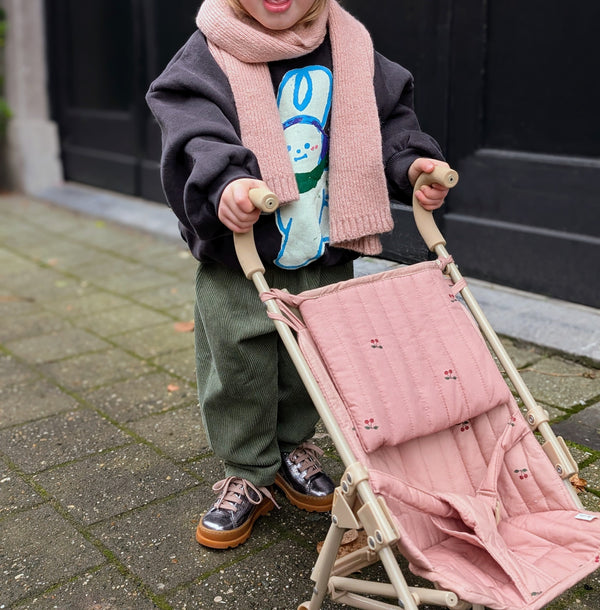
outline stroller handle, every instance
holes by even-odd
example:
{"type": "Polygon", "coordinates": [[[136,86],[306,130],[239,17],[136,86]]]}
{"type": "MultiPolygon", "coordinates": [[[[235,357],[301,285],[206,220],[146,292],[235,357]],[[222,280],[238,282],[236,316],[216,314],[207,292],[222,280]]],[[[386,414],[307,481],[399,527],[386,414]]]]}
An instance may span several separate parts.
{"type": "Polygon", "coordinates": [[[454,187],[458,181],[458,174],[456,171],[444,166],[436,166],[431,173],[421,173],[415,183],[413,193],[413,211],[415,222],[419,231],[429,250],[434,251],[437,245],[446,246],[446,241],[436,225],[432,212],[424,209],[419,203],[416,197],[416,192],[424,185],[429,185],[436,183],[449,188],[454,187]]]}
{"type": "Polygon", "coordinates": [[[254,206],[264,212],[269,213],[274,212],[279,206],[279,201],[276,195],[271,190],[266,187],[261,187],[250,189],[249,197],[254,206]]]}
{"type": "MultiPolygon", "coordinates": [[[[256,272],[264,273],[265,269],[257,252],[252,227],[247,233],[234,233],[233,237],[236,254],[245,276],[247,279],[251,279],[256,272]]],[[[266,213],[273,213],[279,206],[279,200],[275,194],[265,187],[249,189],[249,197],[254,206],[266,213]]]]}
{"type": "MultiPolygon", "coordinates": [[[[458,181],[458,173],[448,167],[436,166],[431,173],[421,173],[414,186],[413,197],[413,211],[416,225],[428,248],[433,252],[438,245],[446,246],[446,242],[435,222],[432,212],[425,210],[418,202],[415,195],[416,191],[424,185],[429,185],[435,183],[440,184],[448,188],[454,187],[458,181]]],[[[234,243],[237,256],[245,276],[250,280],[256,272],[264,273],[265,269],[256,250],[253,229],[246,233],[234,233],[234,243]]],[[[255,206],[266,213],[273,213],[279,206],[279,201],[276,195],[266,187],[250,189],[249,194],[250,199],[255,206]]]]}

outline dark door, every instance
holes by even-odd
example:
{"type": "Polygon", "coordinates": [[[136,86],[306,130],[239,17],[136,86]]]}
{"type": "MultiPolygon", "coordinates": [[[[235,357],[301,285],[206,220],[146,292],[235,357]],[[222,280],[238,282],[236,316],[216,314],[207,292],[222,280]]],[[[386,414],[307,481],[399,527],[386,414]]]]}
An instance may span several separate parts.
{"type": "Polygon", "coordinates": [[[195,29],[194,19],[200,0],[63,0],[46,0],[51,87],[54,116],[59,126],[65,175],[67,179],[158,201],[163,201],[158,172],[160,153],[160,133],[145,104],[144,96],[150,82],[195,29]]]}
{"type": "MultiPolygon", "coordinates": [[[[465,274],[506,285],[598,307],[600,303],[598,272],[600,261],[600,128],[597,110],[600,106],[600,54],[594,51],[595,29],[600,19],[600,3],[549,3],[545,0],[487,2],[481,0],[379,0],[376,7],[362,0],[344,0],[343,4],[369,27],[378,50],[412,70],[416,80],[416,107],[423,128],[438,139],[461,178],[439,220],[452,251],[465,274]]],[[[46,0],[54,115],[59,124],[66,178],[163,202],[159,179],[160,133],[144,102],[145,89],[195,28],[194,17],[201,0],[46,0]]],[[[397,229],[384,239],[384,256],[409,263],[428,255],[415,232],[410,211],[393,203],[397,229]]]]}
{"type": "MultiPolygon", "coordinates": [[[[416,80],[416,106],[423,128],[439,139],[452,165],[460,172],[460,184],[450,197],[441,223],[452,253],[467,274],[513,287],[600,307],[600,118],[600,83],[592,75],[600,73],[600,55],[593,48],[600,11],[600,3],[568,4],[544,0],[487,2],[483,0],[381,0],[374,11],[371,4],[356,0],[346,0],[345,5],[369,27],[378,50],[412,70],[416,80]]],[[[386,242],[387,256],[411,259],[410,241],[401,209],[395,206],[399,227],[386,242]]]]}

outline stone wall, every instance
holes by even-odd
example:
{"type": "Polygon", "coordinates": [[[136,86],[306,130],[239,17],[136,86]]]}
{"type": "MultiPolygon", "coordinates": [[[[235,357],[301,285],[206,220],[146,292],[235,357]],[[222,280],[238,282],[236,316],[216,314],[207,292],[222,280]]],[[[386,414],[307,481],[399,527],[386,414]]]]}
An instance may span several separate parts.
{"type": "Polygon", "coordinates": [[[6,44],[4,52],[5,88],[4,94],[12,113],[7,126],[3,153],[6,187],[31,194],[36,194],[48,187],[62,182],[62,165],[60,159],[60,143],[56,124],[50,119],[47,77],[43,0],[0,0],[0,4],[5,10],[8,26],[6,44]]]}

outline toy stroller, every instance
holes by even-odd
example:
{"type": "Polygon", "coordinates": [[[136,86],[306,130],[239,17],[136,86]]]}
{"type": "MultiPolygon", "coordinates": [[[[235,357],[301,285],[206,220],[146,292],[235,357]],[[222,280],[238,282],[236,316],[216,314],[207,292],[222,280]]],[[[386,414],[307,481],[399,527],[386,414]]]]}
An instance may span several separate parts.
{"type": "MultiPolygon", "coordinates": [[[[417,227],[436,259],[294,295],[267,286],[251,233],[235,236],[238,255],[246,276],[253,280],[305,384],[346,468],[339,487],[335,490],[330,528],[312,574],[314,585],[312,599],[299,605],[299,610],[318,610],[327,594],[336,602],[363,609],[417,608],[424,604],[460,609],[534,610],[542,607],[600,566],[600,513],[585,512],[569,480],[578,470],[563,440],[551,431],[548,414],[537,405],[448,253],[432,216],[412,199],[417,227]],[[367,545],[337,560],[344,532],[364,529],[367,545]],[[349,575],[380,560],[390,583],[373,582],[349,575]],[[411,572],[433,583],[432,588],[409,587],[395,555],[398,551],[407,559],[411,572]],[[524,404],[524,417],[484,341],[492,348],[524,404]]],[[[414,189],[434,181],[452,188],[459,178],[454,171],[438,167],[431,175],[421,174],[414,189]]],[[[278,204],[274,196],[256,191],[252,195],[257,207],[271,212],[278,204]]]]}

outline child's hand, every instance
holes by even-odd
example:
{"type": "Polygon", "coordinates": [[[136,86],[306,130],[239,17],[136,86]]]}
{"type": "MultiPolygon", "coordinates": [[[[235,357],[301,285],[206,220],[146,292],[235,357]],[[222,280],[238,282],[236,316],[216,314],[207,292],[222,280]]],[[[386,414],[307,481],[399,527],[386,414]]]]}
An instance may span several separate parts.
{"type": "MultiPolygon", "coordinates": [[[[429,186],[422,186],[416,193],[416,197],[421,206],[426,210],[431,211],[440,207],[443,203],[449,189],[435,183],[429,186]]],[[[436,166],[450,167],[447,163],[438,160],[426,158],[418,158],[412,164],[409,169],[408,174],[409,180],[413,186],[421,173],[431,173],[436,166]]]]}
{"type": "Polygon", "coordinates": [[[255,207],[250,200],[248,193],[253,188],[266,186],[264,182],[256,179],[242,178],[233,181],[227,185],[223,192],[219,203],[218,214],[219,220],[228,228],[232,231],[238,233],[245,233],[249,231],[260,216],[260,210],[255,207]]]}

